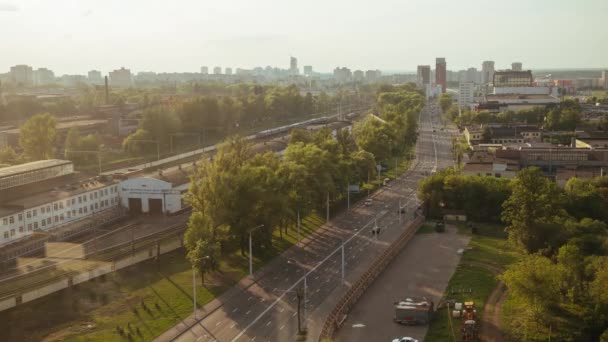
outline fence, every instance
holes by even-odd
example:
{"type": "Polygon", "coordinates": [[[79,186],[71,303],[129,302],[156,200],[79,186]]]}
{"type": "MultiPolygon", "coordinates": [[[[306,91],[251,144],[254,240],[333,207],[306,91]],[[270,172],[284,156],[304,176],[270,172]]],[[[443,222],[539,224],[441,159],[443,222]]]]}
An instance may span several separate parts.
{"type": "Polygon", "coordinates": [[[402,249],[410,240],[418,229],[423,223],[425,218],[420,216],[408,225],[403,234],[386,249],[374,262],[370,267],[352,287],[347,291],[326,319],[320,334],[319,341],[327,338],[331,339],[335,333],[346,319],[348,313],[365,291],[382,272],[386,267],[399,253],[402,249]]]}

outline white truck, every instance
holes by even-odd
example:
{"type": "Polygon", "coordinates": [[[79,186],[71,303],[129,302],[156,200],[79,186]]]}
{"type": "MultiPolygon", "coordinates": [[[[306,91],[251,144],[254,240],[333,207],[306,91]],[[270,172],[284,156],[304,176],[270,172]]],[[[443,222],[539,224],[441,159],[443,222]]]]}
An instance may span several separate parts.
{"type": "Polygon", "coordinates": [[[411,325],[426,324],[429,322],[431,315],[434,310],[434,303],[425,297],[408,297],[394,303],[395,314],[394,319],[395,322],[400,324],[411,325]]]}

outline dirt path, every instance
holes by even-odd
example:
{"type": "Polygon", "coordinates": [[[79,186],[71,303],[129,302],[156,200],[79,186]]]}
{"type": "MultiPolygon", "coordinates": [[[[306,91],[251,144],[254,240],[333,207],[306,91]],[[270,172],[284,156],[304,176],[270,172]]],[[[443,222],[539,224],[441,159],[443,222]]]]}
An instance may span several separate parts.
{"type": "MultiPolygon", "coordinates": [[[[480,324],[480,333],[479,335],[480,341],[487,342],[500,342],[505,340],[500,329],[500,312],[507,295],[507,290],[504,284],[499,280],[496,286],[490,295],[484,306],[483,315],[480,324]]],[[[496,276],[502,273],[502,269],[496,266],[482,263],[471,263],[477,266],[482,267],[490,271],[496,276]]]]}

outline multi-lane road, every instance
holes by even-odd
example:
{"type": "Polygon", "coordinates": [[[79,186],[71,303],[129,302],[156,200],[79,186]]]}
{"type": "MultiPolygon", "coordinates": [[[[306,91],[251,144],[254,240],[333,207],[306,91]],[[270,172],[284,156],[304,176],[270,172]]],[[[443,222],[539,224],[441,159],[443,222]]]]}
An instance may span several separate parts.
{"type": "Polygon", "coordinates": [[[335,303],[348,287],[364,273],[376,257],[401,234],[419,206],[416,196],[417,184],[428,173],[453,165],[451,149],[451,133],[442,129],[435,104],[431,103],[425,107],[420,116],[418,141],[416,147],[416,159],[412,167],[387,187],[373,195],[373,204],[369,206],[359,203],[338,215],[299,245],[291,248],[255,274],[253,279],[244,279],[238,286],[219,297],[212,308],[208,307],[197,314],[196,324],[192,318],[161,335],[156,341],[294,341],[297,331],[297,302],[296,289],[301,288],[306,291],[305,319],[303,323],[309,328],[308,340],[315,340],[326,316],[332,310],[335,303]],[[377,225],[381,230],[380,236],[372,236],[371,229],[377,225]],[[398,205],[405,207],[405,214],[399,214],[398,205]]]}

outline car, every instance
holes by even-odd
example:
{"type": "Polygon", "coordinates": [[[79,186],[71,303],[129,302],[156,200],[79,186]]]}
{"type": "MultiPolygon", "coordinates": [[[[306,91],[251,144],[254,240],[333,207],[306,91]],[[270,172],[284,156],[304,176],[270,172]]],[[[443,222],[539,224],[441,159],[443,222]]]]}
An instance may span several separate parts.
{"type": "Polygon", "coordinates": [[[418,342],[418,340],[410,337],[403,337],[401,338],[396,338],[391,341],[393,342],[418,342]]]}
{"type": "Polygon", "coordinates": [[[436,132],[436,129],[433,129],[433,132],[436,132]]]}
{"type": "Polygon", "coordinates": [[[371,198],[367,198],[364,203],[365,203],[366,206],[371,206],[373,202],[371,198]]]}

